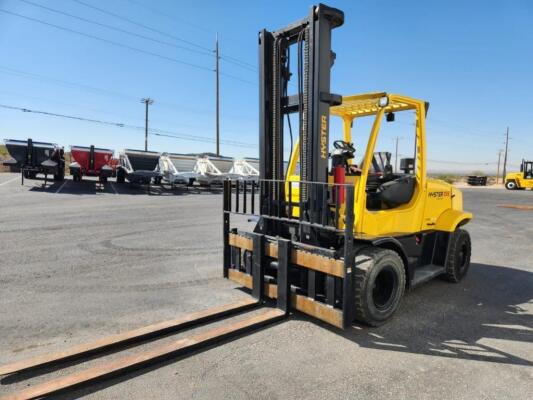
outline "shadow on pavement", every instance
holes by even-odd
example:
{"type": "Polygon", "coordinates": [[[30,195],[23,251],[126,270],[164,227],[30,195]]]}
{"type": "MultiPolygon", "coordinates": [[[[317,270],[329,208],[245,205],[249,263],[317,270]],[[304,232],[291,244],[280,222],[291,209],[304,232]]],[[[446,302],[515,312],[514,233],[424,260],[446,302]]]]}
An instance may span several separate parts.
{"type": "Polygon", "coordinates": [[[414,290],[405,297],[401,308],[394,318],[387,324],[378,328],[354,325],[351,329],[344,331],[327,328],[362,347],[427,355],[518,365],[533,366],[533,354],[520,354],[528,344],[533,343],[533,273],[527,271],[505,267],[473,263],[469,275],[460,284],[451,284],[438,279],[414,290]]]}
{"type": "MultiPolygon", "coordinates": [[[[312,322],[362,347],[389,351],[527,366],[533,366],[533,360],[516,353],[522,351],[520,344],[530,344],[533,340],[533,273],[513,268],[473,263],[470,273],[464,281],[458,284],[451,284],[437,279],[409,293],[404,299],[401,309],[390,322],[378,328],[355,325],[344,332],[298,313],[293,315],[292,319],[312,322]]],[[[68,399],[79,398],[170,364],[213,347],[216,344],[185,355],[175,356],[136,370],[84,384],[76,389],[54,395],[54,398],[68,399]]],[[[2,380],[3,384],[16,382],[25,378],[8,377],[2,380]]],[[[222,341],[220,345],[253,332],[222,341]]],[[[40,373],[53,372],[53,367],[40,373]]],[[[256,330],[268,329],[268,325],[256,330]]]]}

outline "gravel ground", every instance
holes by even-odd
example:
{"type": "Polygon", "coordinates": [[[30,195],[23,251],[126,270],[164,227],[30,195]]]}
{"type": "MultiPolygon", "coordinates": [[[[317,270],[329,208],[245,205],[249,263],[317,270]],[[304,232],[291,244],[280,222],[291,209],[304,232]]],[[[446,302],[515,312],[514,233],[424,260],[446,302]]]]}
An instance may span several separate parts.
{"type": "MultiPolygon", "coordinates": [[[[298,314],[285,321],[218,346],[65,394],[61,398],[116,399],[166,399],[185,398],[208,399],[347,399],[532,399],[533,387],[533,212],[497,207],[501,204],[533,204],[533,192],[464,189],[465,208],[475,213],[475,220],[467,226],[473,241],[473,263],[468,277],[458,285],[435,280],[408,294],[395,318],[383,327],[371,328],[355,325],[344,333],[298,314]]],[[[0,360],[2,364],[118,332],[247,297],[234,284],[221,278],[221,197],[219,193],[135,189],[111,183],[102,188],[90,182],[55,184],[43,189],[40,181],[26,181],[22,187],[17,174],[1,173],[0,178],[0,360]]],[[[65,370],[2,379],[0,395],[98,363],[94,360],[82,365],[71,365],[65,370]]],[[[118,354],[109,354],[104,359],[111,359],[118,354]]]]}

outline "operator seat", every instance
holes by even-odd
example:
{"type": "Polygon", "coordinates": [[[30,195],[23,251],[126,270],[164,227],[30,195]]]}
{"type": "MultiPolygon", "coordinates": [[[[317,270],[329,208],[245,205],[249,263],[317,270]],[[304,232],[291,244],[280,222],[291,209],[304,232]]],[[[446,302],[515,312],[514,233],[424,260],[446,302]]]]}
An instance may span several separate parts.
{"type": "Polygon", "coordinates": [[[413,196],[417,179],[411,175],[407,175],[388,182],[383,183],[378,189],[380,200],[389,208],[394,208],[409,202],[413,196]]]}

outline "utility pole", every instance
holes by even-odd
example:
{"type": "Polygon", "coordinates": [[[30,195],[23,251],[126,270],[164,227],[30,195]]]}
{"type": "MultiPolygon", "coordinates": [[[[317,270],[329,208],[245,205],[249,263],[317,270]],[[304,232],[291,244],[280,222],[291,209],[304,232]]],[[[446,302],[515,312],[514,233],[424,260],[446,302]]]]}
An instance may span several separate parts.
{"type": "Polygon", "coordinates": [[[503,179],[505,179],[507,169],[508,151],[509,133],[509,127],[507,127],[506,133],[505,138],[506,136],[505,145],[504,161],[503,166],[503,179]]]}
{"type": "Polygon", "coordinates": [[[145,104],[145,151],[148,151],[148,111],[149,105],[153,104],[153,99],[149,98],[143,98],[140,102],[145,104]]]}
{"type": "Polygon", "coordinates": [[[501,148],[498,152],[498,160],[497,167],[496,184],[500,183],[499,182],[500,168],[500,165],[501,155],[503,151],[501,148]]]}
{"type": "Polygon", "coordinates": [[[219,97],[220,93],[219,88],[219,61],[220,57],[219,54],[218,33],[216,34],[215,57],[215,63],[216,85],[216,155],[219,156],[220,154],[220,148],[219,113],[220,100],[219,97]]]}
{"type": "Polygon", "coordinates": [[[399,140],[403,139],[402,138],[398,136],[395,139],[395,167],[394,172],[397,172],[398,170],[398,148],[399,140]]]}

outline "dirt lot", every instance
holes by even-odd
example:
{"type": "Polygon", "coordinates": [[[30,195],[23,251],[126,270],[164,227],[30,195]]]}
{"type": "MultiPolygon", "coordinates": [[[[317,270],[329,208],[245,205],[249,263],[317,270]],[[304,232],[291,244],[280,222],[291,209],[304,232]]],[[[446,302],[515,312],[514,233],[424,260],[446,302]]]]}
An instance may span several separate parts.
{"type": "MultiPolygon", "coordinates": [[[[167,399],[186,398],[209,399],[432,399],[532,399],[533,387],[533,211],[499,208],[499,204],[533,204],[533,192],[464,189],[465,207],[476,215],[469,227],[473,242],[473,264],[466,280],[457,285],[436,280],[408,294],[395,318],[387,326],[372,328],[356,325],[344,333],[297,314],[285,321],[218,346],[62,395],[62,398],[118,399],[167,399]]],[[[237,286],[221,278],[221,197],[219,193],[133,189],[111,183],[101,190],[92,182],[68,182],[43,189],[40,182],[28,181],[21,187],[18,174],[0,174],[0,359],[2,364],[118,332],[247,297],[237,286]]],[[[101,358],[60,371],[2,378],[0,395],[101,362],[101,358]]],[[[128,352],[150,348],[150,344],[128,352]]],[[[105,359],[118,357],[110,353],[105,359]]]]}

